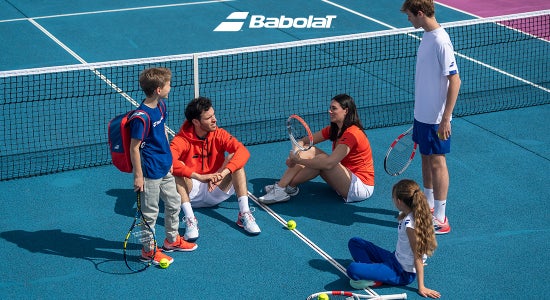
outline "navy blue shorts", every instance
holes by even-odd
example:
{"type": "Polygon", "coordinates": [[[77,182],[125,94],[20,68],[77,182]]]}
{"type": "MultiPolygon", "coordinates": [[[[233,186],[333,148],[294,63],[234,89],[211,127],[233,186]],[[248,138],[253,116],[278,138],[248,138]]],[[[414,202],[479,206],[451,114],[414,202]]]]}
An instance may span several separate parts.
{"type": "Polygon", "coordinates": [[[442,140],[437,136],[438,124],[426,124],[415,120],[413,130],[413,141],[418,144],[420,153],[423,155],[442,154],[450,153],[451,137],[446,140],[442,140]]]}

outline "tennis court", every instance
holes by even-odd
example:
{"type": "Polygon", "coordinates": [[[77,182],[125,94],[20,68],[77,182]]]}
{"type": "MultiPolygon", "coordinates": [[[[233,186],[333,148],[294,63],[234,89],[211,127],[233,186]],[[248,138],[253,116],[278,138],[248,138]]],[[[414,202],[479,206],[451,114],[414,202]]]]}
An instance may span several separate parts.
{"type": "MultiPolygon", "coordinates": [[[[352,290],[343,269],[351,262],[346,241],[358,235],[390,250],[396,245],[396,212],[390,197],[391,186],[400,178],[411,178],[421,182],[420,159],[398,178],[384,174],[383,157],[391,141],[412,122],[412,92],[415,54],[421,32],[411,29],[405,15],[399,12],[402,1],[192,1],[79,1],[42,3],[0,0],[0,76],[1,104],[0,172],[0,249],[8,256],[0,271],[0,298],[43,299],[131,298],[146,295],[190,299],[302,299],[321,290],[352,290]],[[185,103],[198,93],[213,99],[220,125],[246,143],[252,155],[246,167],[250,193],[259,196],[264,185],[273,183],[284,171],[284,156],[289,146],[284,120],[292,113],[301,114],[315,131],[326,123],[328,102],[336,93],[347,92],[357,100],[373,151],[377,178],[374,196],[365,202],[346,204],[319,178],[302,186],[300,194],[289,202],[266,207],[252,202],[262,234],[248,237],[235,223],[239,209],[235,197],[213,209],[196,209],[201,234],[196,252],[173,254],[175,261],[167,270],[154,267],[134,275],[124,266],[121,244],[135,213],[135,196],[131,189],[132,177],[110,165],[106,131],[108,119],[130,109],[143,97],[137,85],[137,76],[143,68],[157,65],[170,67],[174,74],[168,106],[170,130],[177,131],[182,122],[185,103]],[[243,20],[239,31],[213,31],[221,22],[241,22],[227,19],[234,11],[279,18],[285,16],[298,22],[290,28],[250,28],[243,20]],[[332,20],[330,28],[305,28],[308,16],[332,20]],[[297,220],[297,231],[291,232],[282,225],[289,219],[297,220]]],[[[455,45],[463,84],[453,123],[453,152],[446,158],[452,178],[447,209],[453,232],[438,238],[439,246],[426,269],[426,285],[440,291],[444,299],[475,299],[544,298],[550,291],[544,276],[550,269],[544,255],[548,249],[548,179],[550,163],[550,140],[545,134],[550,114],[549,4],[533,0],[512,7],[471,4],[467,1],[438,1],[437,20],[447,28],[455,45]],[[480,22],[477,18],[532,12],[537,13],[480,22]]],[[[356,293],[407,294],[409,299],[419,299],[415,283],[407,287],[383,287],[356,293]]],[[[164,240],[162,213],[157,224],[158,241],[164,240]]]]}

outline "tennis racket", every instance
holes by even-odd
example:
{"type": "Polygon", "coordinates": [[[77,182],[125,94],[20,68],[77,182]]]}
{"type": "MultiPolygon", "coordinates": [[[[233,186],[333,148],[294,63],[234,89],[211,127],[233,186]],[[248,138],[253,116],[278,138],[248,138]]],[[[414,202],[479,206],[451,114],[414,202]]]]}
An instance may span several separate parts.
{"type": "Polygon", "coordinates": [[[339,299],[353,300],[354,299],[377,299],[381,300],[392,299],[407,299],[407,293],[388,295],[371,295],[359,294],[346,291],[323,291],[325,292],[320,292],[312,294],[306,300],[317,300],[320,294],[324,294],[328,295],[330,300],[339,299]]]}
{"type": "Polygon", "coordinates": [[[296,152],[300,150],[305,151],[309,150],[313,144],[313,135],[307,123],[299,116],[293,113],[287,120],[287,128],[290,139],[296,152]]]}
{"type": "Polygon", "coordinates": [[[391,144],[385,156],[384,163],[384,168],[387,173],[392,176],[396,176],[402,174],[408,167],[412,161],[415,155],[417,149],[417,145],[412,139],[412,133],[413,125],[408,130],[399,135],[391,144]]]}
{"type": "Polygon", "coordinates": [[[142,213],[141,206],[140,192],[137,192],[137,205],[136,214],[132,224],[125,238],[123,250],[125,263],[129,269],[135,272],[139,272],[148,268],[152,263],[157,249],[157,245],[154,232],[145,220],[142,213]],[[153,255],[148,259],[142,258],[142,249],[147,252],[152,251],[153,255]]]}

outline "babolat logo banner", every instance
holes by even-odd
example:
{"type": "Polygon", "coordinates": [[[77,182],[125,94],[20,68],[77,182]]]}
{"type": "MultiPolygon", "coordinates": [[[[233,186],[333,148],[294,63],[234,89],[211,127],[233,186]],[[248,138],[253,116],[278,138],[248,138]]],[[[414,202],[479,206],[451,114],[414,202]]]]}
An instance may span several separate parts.
{"type": "Polygon", "coordinates": [[[309,29],[313,28],[318,29],[324,29],[331,28],[332,21],[337,17],[334,15],[328,15],[324,17],[316,17],[312,15],[305,17],[298,17],[294,18],[283,15],[276,17],[267,17],[263,15],[251,15],[249,21],[248,20],[249,12],[234,12],[229,15],[224,22],[222,22],[212,31],[231,32],[240,31],[246,23],[248,29],[267,28],[286,29],[284,28],[309,29]]]}

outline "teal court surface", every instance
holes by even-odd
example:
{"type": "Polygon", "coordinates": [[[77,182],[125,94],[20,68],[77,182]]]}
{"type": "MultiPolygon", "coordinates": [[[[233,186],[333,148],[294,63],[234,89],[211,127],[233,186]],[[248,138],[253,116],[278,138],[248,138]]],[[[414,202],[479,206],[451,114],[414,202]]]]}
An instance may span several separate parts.
{"type": "MultiPolygon", "coordinates": [[[[0,115],[3,132],[0,140],[0,248],[6,257],[0,271],[0,299],[124,299],[142,297],[197,299],[306,299],[309,294],[325,290],[344,290],[373,295],[407,294],[409,299],[420,299],[415,284],[353,291],[344,270],[351,260],[346,241],[357,235],[392,250],[396,242],[397,212],[391,201],[391,187],[402,177],[422,182],[419,157],[401,177],[391,177],[383,171],[383,157],[392,140],[411,125],[415,52],[422,32],[413,30],[400,8],[402,1],[116,1],[0,1],[0,115]],[[278,180],[284,170],[284,158],[290,146],[283,121],[293,112],[302,115],[315,131],[327,124],[329,98],[341,92],[350,93],[358,103],[375,159],[376,183],[373,197],[365,201],[347,205],[319,178],[300,186],[300,193],[288,202],[265,207],[251,199],[262,234],[249,237],[235,223],[239,209],[234,197],[216,207],[195,210],[201,231],[196,252],[173,254],[175,261],[168,269],[153,268],[134,274],[125,267],[121,245],[135,212],[135,196],[132,190],[132,175],[121,173],[110,162],[106,133],[107,121],[132,107],[143,98],[136,77],[143,68],[157,65],[170,67],[174,75],[168,106],[171,134],[180,128],[185,103],[198,93],[213,98],[220,124],[246,144],[252,156],[245,167],[250,194],[260,197],[264,186],[278,180]],[[299,21],[290,28],[249,28],[249,19],[259,15],[280,20],[282,16],[299,21]],[[299,28],[311,17],[332,18],[330,28],[299,28]],[[214,31],[222,22],[237,23],[238,31],[214,31]],[[297,224],[296,231],[289,231],[284,224],[292,218],[297,224]],[[248,12],[245,18],[229,19],[233,12],[248,12]]],[[[550,141],[546,134],[550,114],[549,43],[549,5],[540,1],[526,1],[513,7],[455,1],[436,2],[436,18],[451,32],[463,83],[453,122],[453,149],[447,157],[451,179],[447,210],[453,231],[438,238],[438,248],[426,267],[426,285],[441,292],[443,299],[542,299],[550,292],[545,275],[550,271],[545,254],[548,250],[550,141]],[[481,17],[499,19],[483,22],[481,17]]],[[[156,225],[159,244],[164,238],[162,212],[156,225]]]]}

